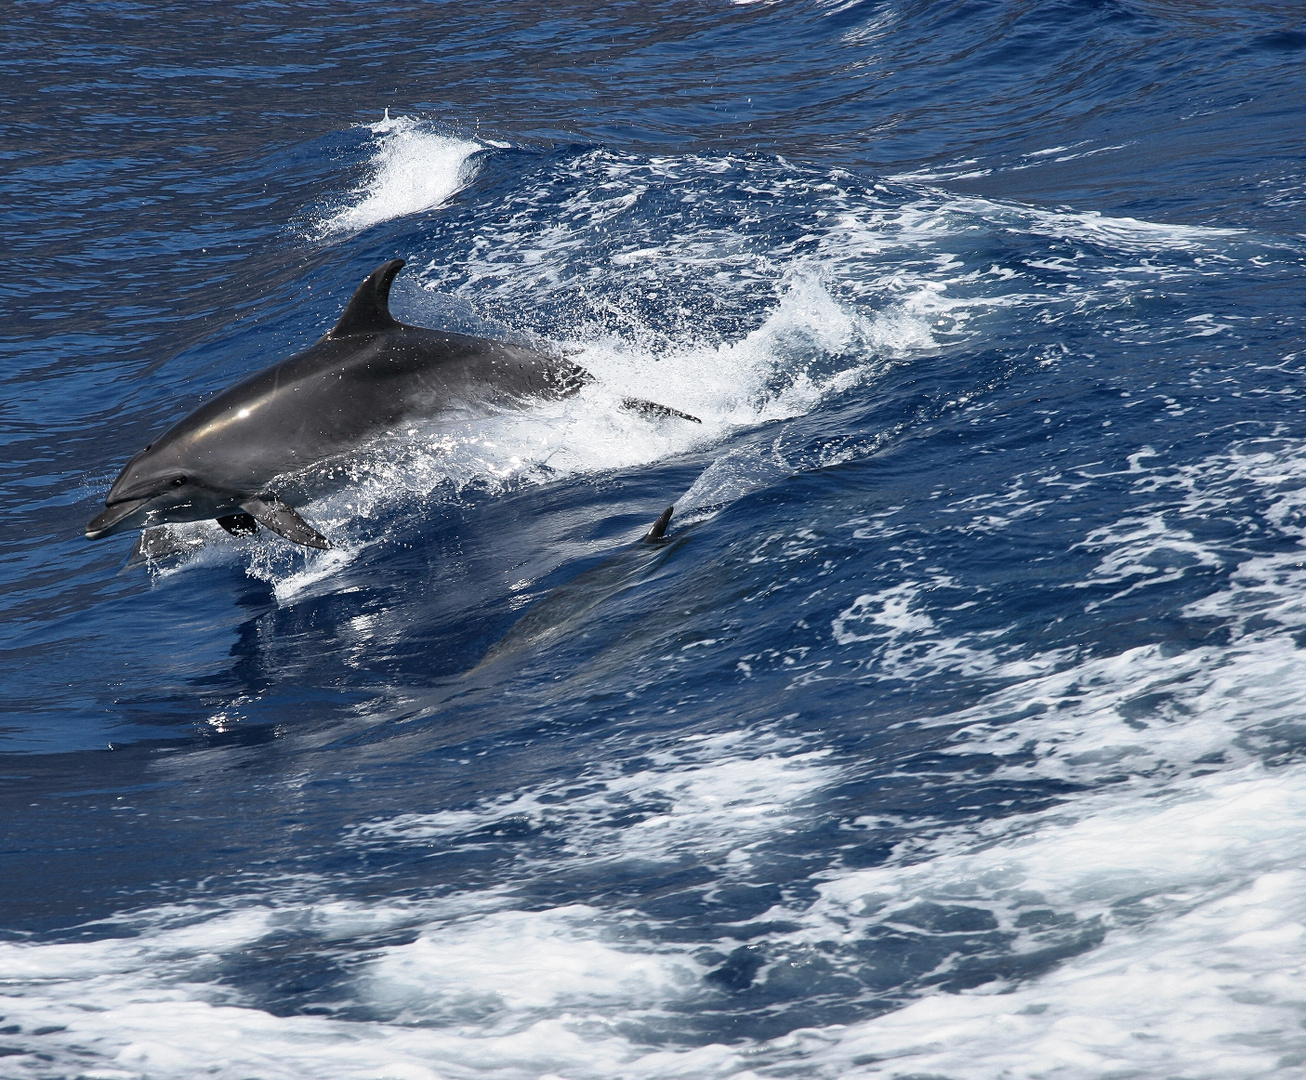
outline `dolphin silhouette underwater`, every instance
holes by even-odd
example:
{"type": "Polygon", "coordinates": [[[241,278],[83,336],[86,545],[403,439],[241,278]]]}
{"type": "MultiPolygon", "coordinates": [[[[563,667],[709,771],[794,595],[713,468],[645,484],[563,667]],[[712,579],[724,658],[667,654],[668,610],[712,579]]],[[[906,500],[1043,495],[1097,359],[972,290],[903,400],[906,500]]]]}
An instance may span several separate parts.
{"type": "Polygon", "coordinates": [[[591,611],[608,600],[637,585],[668,545],[666,532],[674,511],[674,506],[668,506],[637,542],[627,545],[569,582],[558,587],[532,605],[498,642],[490,648],[470,675],[477,675],[506,658],[530,650],[547,646],[584,626],[591,611]]]}
{"type": "MultiPolygon", "coordinates": [[[[296,544],[325,550],[331,544],[287,501],[305,488],[293,478],[319,463],[347,452],[409,421],[479,413],[574,395],[594,378],[579,365],[517,345],[400,323],[389,313],[389,288],[405,261],[397,258],[378,267],[358,287],[333,329],[307,349],[227,389],[173,425],[129,461],[108,491],[105,509],[85,526],[87,539],[97,539],[137,528],[146,529],[136,547],[148,554],[148,534],[155,525],[213,519],[232,535],[252,535],[260,525],[296,544]]],[[[643,399],[624,398],[623,408],[701,423],[696,417],[643,399]]]]}

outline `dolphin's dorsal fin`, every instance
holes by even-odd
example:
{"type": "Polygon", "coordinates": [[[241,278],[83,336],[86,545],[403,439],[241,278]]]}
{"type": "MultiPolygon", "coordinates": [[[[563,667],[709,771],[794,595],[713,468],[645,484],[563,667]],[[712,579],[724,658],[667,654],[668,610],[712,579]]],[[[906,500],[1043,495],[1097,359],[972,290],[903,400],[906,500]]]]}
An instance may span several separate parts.
{"type": "Polygon", "coordinates": [[[643,543],[652,544],[663,543],[666,529],[674,511],[674,506],[668,506],[641,539],[643,543]]]}
{"type": "Polygon", "coordinates": [[[390,314],[388,305],[390,288],[394,278],[406,262],[402,259],[395,259],[382,264],[364,280],[345,307],[340,319],[327,336],[333,338],[380,332],[400,325],[390,314]]]}

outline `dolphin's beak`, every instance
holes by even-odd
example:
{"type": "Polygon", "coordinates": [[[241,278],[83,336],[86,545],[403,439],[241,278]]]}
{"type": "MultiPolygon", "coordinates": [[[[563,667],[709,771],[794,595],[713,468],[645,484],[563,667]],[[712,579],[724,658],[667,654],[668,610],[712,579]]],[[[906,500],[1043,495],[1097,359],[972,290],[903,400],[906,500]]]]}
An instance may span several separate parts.
{"type": "Polygon", "coordinates": [[[150,501],[148,498],[124,500],[107,506],[105,510],[87,524],[85,534],[88,539],[94,540],[109,533],[112,529],[150,501]]]}

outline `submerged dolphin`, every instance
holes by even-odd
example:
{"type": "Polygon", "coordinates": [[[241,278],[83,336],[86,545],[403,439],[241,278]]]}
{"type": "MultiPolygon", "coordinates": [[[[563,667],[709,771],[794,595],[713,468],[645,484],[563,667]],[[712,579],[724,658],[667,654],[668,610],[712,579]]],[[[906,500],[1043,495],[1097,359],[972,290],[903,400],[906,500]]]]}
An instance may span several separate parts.
{"type": "Polygon", "coordinates": [[[555,589],[532,606],[485,655],[472,674],[479,673],[507,657],[535,647],[550,644],[584,626],[591,611],[612,597],[635,586],[648,571],[653,560],[667,543],[665,535],[675,507],[668,506],[639,540],[629,545],[571,581],[555,589]]]}
{"type": "MultiPolygon", "coordinates": [[[[324,550],[330,543],[286,501],[297,486],[286,478],[415,418],[423,420],[572,395],[593,378],[576,364],[520,346],[400,323],[388,311],[389,288],[405,260],[394,259],[379,267],[360,284],[334,328],[306,350],[235,385],[184,418],[130,460],[109,490],[105,510],[87,524],[86,537],[96,539],[131,529],[212,518],[233,535],[253,534],[259,524],[296,543],[324,550]]],[[[654,403],[628,398],[622,406],[649,413],[698,419],[654,403]]]]}

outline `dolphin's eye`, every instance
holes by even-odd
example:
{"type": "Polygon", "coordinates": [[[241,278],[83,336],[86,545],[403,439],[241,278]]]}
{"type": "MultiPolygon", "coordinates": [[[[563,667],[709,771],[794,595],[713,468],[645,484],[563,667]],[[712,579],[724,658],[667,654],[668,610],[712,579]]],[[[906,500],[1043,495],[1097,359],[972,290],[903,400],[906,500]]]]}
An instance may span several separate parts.
{"type": "Polygon", "coordinates": [[[152,448],[152,443],[147,445],[143,448],[143,452],[147,452],[151,450],[152,448]]]}
{"type": "Polygon", "coordinates": [[[183,476],[178,476],[172,482],[173,487],[180,487],[185,485],[187,481],[187,477],[183,476]]]}

